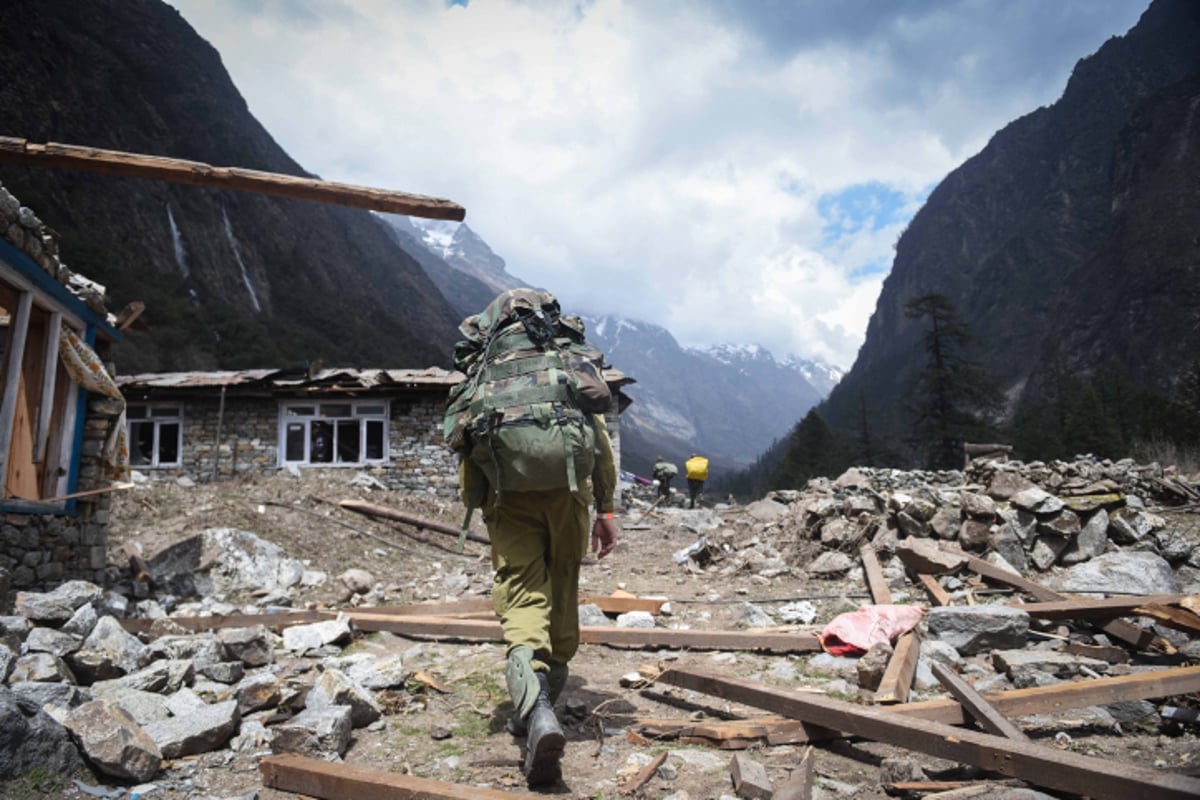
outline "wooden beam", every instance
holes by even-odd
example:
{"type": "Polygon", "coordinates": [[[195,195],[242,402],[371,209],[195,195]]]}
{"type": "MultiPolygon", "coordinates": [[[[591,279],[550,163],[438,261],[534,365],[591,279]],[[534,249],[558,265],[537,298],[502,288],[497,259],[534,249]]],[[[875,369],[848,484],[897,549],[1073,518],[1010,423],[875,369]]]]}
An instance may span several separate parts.
{"type": "Polygon", "coordinates": [[[974,719],[979,725],[990,733],[1015,741],[1030,741],[1023,731],[1000,713],[991,705],[970,685],[945,664],[936,662],[932,664],[932,672],[946,689],[974,719]]]}
{"type": "Polygon", "coordinates": [[[1138,609],[1143,606],[1172,604],[1181,599],[1183,595],[1158,594],[1146,596],[1123,596],[1100,599],[1074,599],[1022,604],[1013,607],[1026,611],[1031,617],[1043,619],[1058,620],[1066,619],[1097,620],[1110,619],[1121,616],[1134,616],[1139,615],[1138,609]]]}
{"type": "Polygon", "coordinates": [[[886,667],[884,674],[874,695],[875,702],[882,704],[902,703],[907,702],[919,657],[920,643],[919,636],[914,629],[900,636],[886,667]]]}
{"type": "Polygon", "coordinates": [[[1161,603],[1149,603],[1134,610],[1136,613],[1154,618],[1166,626],[1195,635],[1200,634],[1200,616],[1190,610],[1168,606],[1161,603]]]}
{"type": "MultiPolygon", "coordinates": [[[[414,515],[386,506],[354,500],[343,500],[338,503],[339,507],[365,515],[384,518],[399,521],[421,529],[426,529],[458,538],[462,530],[458,528],[414,515]]],[[[477,532],[472,530],[467,533],[467,540],[490,545],[490,539],[486,534],[477,532]]]]}
{"type": "Polygon", "coordinates": [[[663,751],[641,770],[623,783],[620,787],[620,792],[627,795],[635,793],[651,779],[657,770],[665,761],[668,755],[668,751],[663,751]]]}
{"type": "Polygon", "coordinates": [[[780,785],[772,796],[772,800],[811,800],[812,796],[814,765],[814,754],[813,749],[810,745],[805,750],[796,769],[791,773],[786,781],[780,785]]]}
{"type": "Polygon", "coordinates": [[[1192,800],[1200,795],[1200,779],[1158,771],[1143,766],[1090,757],[1025,742],[1014,742],[999,737],[824,697],[772,688],[758,682],[673,667],[662,674],[658,680],[736,702],[767,709],[853,735],[900,746],[937,757],[970,764],[1045,787],[1102,800],[1126,800],[1131,797],[1153,797],[1157,800],[1192,800]]]}
{"type": "Polygon", "coordinates": [[[342,763],[337,764],[294,754],[268,756],[258,764],[265,787],[326,800],[341,800],[348,798],[363,800],[538,800],[544,796],[525,792],[511,792],[470,785],[457,784],[378,770],[373,770],[342,763]]]}
{"type": "MultiPolygon", "coordinates": [[[[770,634],[730,631],[708,631],[603,627],[581,627],[582,643],[642,647],[759,651],[780,653],[819,652],[821,648],[818,637],[810,634],[770,634]]],[[[497,641],[502,641],[502,630],[499,621],[457,620],[434,617],[394,616],[359,614],[353,609],[342,612],[354,621],[356,627],[365,631],[388,631],[396,634],[497,641]]]]}
{"type": "Polygon", "coordinates": [[[21,138],[0,137],[0,161],[29,165],[83,170],[123,177],[140,178],[223,189],[258,193],[434,219],[461,221],[465,218],[465,208],[449,200],[401,192],[234,167],[217,167],[201,162],[50,142],[44,145],[30,143],[21,138]]]}
{"type": "MultiPolygon", "coordinates": [[[[1071,598],[977,557],[943,544],[938,545],[944,550],[966,558],[968,568],[980,575],[997,583],[1024,591],[1041,601],[1052,601],[1067,600],[1071,598]]],[[[1142,650],[1155,650],[1166,653],[1172,653],[1176,650],[1165,639],[1128,622],[1120,620],[1113,620],[1099,626],[1109,636],[1122,640],[1142,650]]]]}
{"type": "Polygon", "coordinates": [[[116,317],[116,326],[118,331],[125,331],[138,319],[145,309],[145,304],[141,301],[136,300],[128,303],[116,317]]]}
{"type": "Polygon", "coordinates": [[[887,582],[884,576],[874,548],[869,544],[864,544],[860,549],[860,556],[862,561],[866,582],[874,604],[892,604],[892,597],[887,582]]]}
{"type": "Polygon", "coordinates": [[[918,574],[918,579],[929,595],[934,604],[938,606],[949,606],[952,602],[950,596],[941,586],[934,576],[925,573],[918,574]]]}
{"type": "MultiPolygon", "coordinates": [[[[170,617],[169,621],[191,632],[247,627],[262,625],[273,628],[280,628],[317,622],[335,617],[337,612],[313,610],[249,615],[216,615],[189,617],[170,617]]],[[[155,620],[139,618],[140,619],[124,619],[120,621],[123,628],[130,633],[140,633],[150,629],[155,620]]]]}

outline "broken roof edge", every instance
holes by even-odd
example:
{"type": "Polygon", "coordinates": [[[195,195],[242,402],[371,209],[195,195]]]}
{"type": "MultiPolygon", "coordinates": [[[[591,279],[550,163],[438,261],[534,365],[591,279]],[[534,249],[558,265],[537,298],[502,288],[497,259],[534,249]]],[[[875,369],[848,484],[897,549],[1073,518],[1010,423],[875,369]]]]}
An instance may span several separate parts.
{"type": "Polygon", "coordinates": [[[437,367],[428,367],[421,369],[373,369],[339,368],[322,369],[311,375],[299,369],[270,369],[191,371],[135,374],[117,376],[116,383],[122,389],[188,389],[248,386],[267,384],[282,389],[344,385],[350,384],[362,388],[448,387],[461,381],[464,375],[437,367]]]}

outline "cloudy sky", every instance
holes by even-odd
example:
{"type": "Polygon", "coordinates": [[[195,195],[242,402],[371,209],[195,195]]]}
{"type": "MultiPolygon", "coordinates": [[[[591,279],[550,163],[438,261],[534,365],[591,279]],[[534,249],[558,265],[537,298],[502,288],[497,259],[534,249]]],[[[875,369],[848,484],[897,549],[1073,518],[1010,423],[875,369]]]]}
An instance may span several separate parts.
{"type": "Polygon", "coordinates": [[[507,261],[510,274],[558,293],[568,311],[620,314],[665,325],[684,344],[761,343],[780,357],[792,353],[848,368],[852,364],[901,231],[939,179],[983,147],[996,129],[1060,96],[1075,62],[1134,25],[1149,0],[529,0],[168,0],[219,53],[252,111],[295,160],[326,179],[446,197],[467,207],[467,223],[507,261]]]}

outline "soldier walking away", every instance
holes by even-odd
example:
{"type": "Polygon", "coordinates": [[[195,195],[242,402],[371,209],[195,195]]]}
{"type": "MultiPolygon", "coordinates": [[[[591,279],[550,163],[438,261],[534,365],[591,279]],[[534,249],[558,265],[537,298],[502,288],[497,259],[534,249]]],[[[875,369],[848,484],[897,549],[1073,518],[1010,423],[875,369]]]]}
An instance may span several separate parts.
{"type": "Polygon", "coordinates": [[[678,471],[677,467],[673,464],[664,460],[663,456],[659,455],[654,465],[652,472],[652,476],[658,483],[658,494],[664,498],[670,497],[670,482],[677,475],[678,471]]]}
{"type": "Polygon", "coordinates": [[[494,609],[501,621],[506,650],[505,680],[515,711],[505,727],[514,735],[527,737],[522,770],[530,787],[554,784],[561,778],[561,760],[567,740],[552,707],[567,683],[569,663],[580,642],[578,607],[579,573],[591,530],[591,547],[601,559],[615,549],[617,536],[612,513],[617,476],[612,448],[602,415],[612,400],[602,376],[603,355],[585,344],[581,319],[562,315],[554,295],[531,289],[515,289],[501,294],[481,314],[466,318],[459,329],[467,338],[456,346],[455,364],[468,378],[452,389],[444,425],[447,444],[459,454],[460,493],[468,511],[463,527],[466,531],[473,507],[482,508],[492,547],[494,609]]]}
{"type": "Polygon", "coordinates": [[[693,453],[685,463],[689,497],[689,508],[695,508],[698,497],[701,493],[708,476],[708,459],[693,453]]]}

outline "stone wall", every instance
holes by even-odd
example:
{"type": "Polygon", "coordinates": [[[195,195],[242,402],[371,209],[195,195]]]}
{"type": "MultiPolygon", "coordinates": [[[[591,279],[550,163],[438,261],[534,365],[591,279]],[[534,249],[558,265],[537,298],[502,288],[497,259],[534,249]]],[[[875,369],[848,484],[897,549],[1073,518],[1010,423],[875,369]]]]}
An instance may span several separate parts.
{"type": "MultiPolygon", "coordinates": [[[[279,399],[265,398],[227,397],[222,412],[219,398],[186,398],[178,400],[183,404],[183,442],[180,467],[142,469],[150,478],[170,478],[186,476],[199,482],[243,475],[270,475],[280,468],[278,457],[278,427],[279,399]]],[[[443,392],[431,392],[417,397],[392,398],[390,402],[389,437],[389,464],[369,467],[307,467],[303,469],[363,469],[392,490],[421,491],[452,497],[457,490],[456,463],[452,453],[442,444],[441,425],[446,400],[443,392]]],[[[163,398],[156,398],[155,402],[169,402],[163,398]]]]}
{"type": "MultiPolygon", "coordinates": [[[[34,513],[10,511],[0,516],[0,614],[12,607],[12,601],[17,591],[47,591],[67,580],[80,579],[104,585],[108,526],[113,493],[103,493],[74,499],[74,513],[34,513]]],[[[78,485],[80,492],[99,486],[103,479],[101,456],[103,444],[115,419],[111,414],[112,401],[91,395],[85,422],[78,485]]]]}

